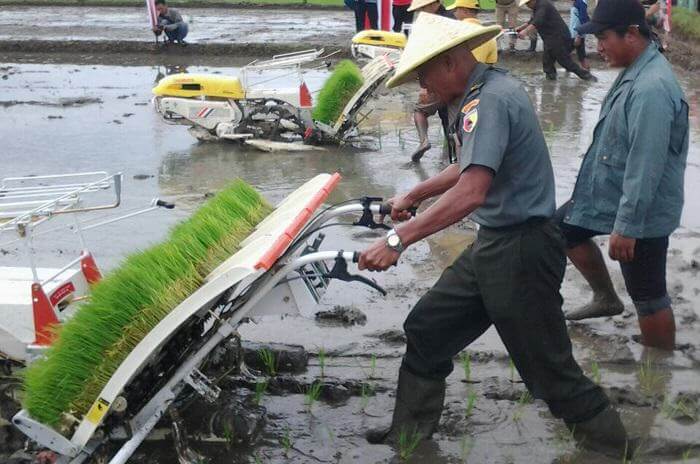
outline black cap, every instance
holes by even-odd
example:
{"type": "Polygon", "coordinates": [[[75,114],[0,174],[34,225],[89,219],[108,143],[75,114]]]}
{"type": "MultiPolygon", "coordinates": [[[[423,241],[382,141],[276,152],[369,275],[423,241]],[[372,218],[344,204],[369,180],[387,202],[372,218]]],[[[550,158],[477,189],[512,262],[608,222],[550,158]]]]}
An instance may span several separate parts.
{"type": "Polygon", "coordinates": [[[596,6],[592,20],[576,28],[581,35],[590,34],[596,34],[608,29],[619,27],[627,27],[633,25],[646,26],[645,11],[639,0],[600,0],[596,6]]]}

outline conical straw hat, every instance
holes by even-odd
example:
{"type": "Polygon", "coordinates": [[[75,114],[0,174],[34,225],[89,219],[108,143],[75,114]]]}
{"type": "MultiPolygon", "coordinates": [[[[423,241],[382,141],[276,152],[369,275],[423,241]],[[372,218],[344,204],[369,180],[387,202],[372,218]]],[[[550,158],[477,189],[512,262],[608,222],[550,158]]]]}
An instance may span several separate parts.
{"type": "Polygon", "coordinates": [[[482,26],[423,12],[419,14],[412,27],[411,32],[405,48],[401,56],[394,75],[387,83],[387,87],[392,88],[400,85],[414,78],[416,69],[438,55],[459,45],[466,43],[471,51],[502,33],[500,26],[482,26]]]}
{"type": "Polygon", "coordinates": [[[521,7],[528,3],[531,0],[519,0],[518,4],[519,6],[520,7],[521,7]]]}
{"type": "Polygon", "coordinates": [[[412,0],[411,4],[407,10],[407,12],[412,12],[419,9],[432,3],[438,2],[441,0],[412,0]]]}

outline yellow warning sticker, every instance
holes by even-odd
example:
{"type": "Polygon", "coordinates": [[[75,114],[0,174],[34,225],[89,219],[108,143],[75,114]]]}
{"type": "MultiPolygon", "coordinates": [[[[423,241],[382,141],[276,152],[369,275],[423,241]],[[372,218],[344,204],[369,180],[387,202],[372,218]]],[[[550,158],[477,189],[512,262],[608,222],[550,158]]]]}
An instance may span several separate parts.
{"type": "Polygon", "coordinates": [[[96,425],[99,424],[105,415],[109,410],[110,403],[103,399],[104,398],[99,398],[91,407],[86,415],[86,419],[90,422],[96,425]]]}

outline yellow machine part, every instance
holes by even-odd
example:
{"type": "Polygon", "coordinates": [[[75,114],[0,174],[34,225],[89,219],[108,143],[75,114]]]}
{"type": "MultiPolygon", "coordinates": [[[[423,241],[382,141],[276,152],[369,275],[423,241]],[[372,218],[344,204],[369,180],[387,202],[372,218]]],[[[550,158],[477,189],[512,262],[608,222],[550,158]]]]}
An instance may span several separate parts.
{"type": "Polygon", "coordinates": [[[391,47],[403,49],[406,45],[407,39],[405,35],[401,33],[378,30],[365,30],[357,33],[352,39],[352,44],[360,44],[391,47]]]}
{"type": "Polygon", "coordinates": [[[241,99],[245,98],[245,92],[239,78],[215,75],[195,74],[186,74],[182,73],[167,76],[159,81],[158,85],[152,89],[153,95],[160,96],[185,97],[215,97],[233,99],[241,99]]]}

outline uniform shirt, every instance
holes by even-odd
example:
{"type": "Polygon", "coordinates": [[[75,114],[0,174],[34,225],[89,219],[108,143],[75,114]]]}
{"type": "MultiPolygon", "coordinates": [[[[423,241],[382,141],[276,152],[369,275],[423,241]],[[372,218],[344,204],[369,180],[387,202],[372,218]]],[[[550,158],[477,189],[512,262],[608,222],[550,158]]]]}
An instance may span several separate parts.
{"type": "Polygon", "coordinates": [[[554,5],[548,0],[536,0],[532,16],[529,23],[535,26],[542,39],[546,44],[567,43],[571,41],[571,36],[567,25],[554,5]]]}
{"type": "MultiPolygon", "coordinates": [[[[489,64],[495,64],[498,60],[498,47],[496,39],[493,39],[471,51],[478,62],[489,64]]],[[[481,22],[476,18],[465,18],[463,21],[467,23],[481,25],[481,22]]]]}
{"type": "Polygon", "coordinates": [[[461,107],[456,114],[454,129],[460,144],[458,148],[460,166],[463,171],[473,165],[485,166],[494,172],[494,178],[482,206],[472,213],[471,218],[480,225],[488,227],[501,227],[518,224],[535,217],[550,218],[555,210],[555,187],[552,167],[547,146],[534,108],[526,92],[519,83],[503,70],[478,64],[468,82],[465,95],[458,103],[461,107]]]}
{"type": "Polygon", "coordinates": [[[604,233],[614,232],[631,238],[653,238],[667,236],[679,226],[683,203],[684,173],[688,150],[688,104],[668,62],[659,51],[656,44],[651,43],[632,65],[622,71],[603,101],[599,118],[593,134],[593,140],[584,157],[565,222],[574,225],[604,233]]]}

